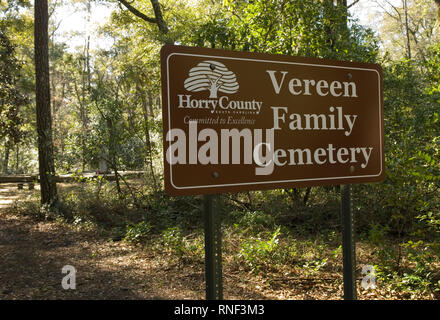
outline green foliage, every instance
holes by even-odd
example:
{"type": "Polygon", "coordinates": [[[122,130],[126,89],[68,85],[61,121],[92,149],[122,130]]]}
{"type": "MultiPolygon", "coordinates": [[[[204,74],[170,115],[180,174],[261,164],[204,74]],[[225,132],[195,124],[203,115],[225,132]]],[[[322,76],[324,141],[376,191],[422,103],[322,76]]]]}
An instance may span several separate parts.
{"type": "MultiPolygon", "coordinates": [[[[429,82],[427,90],[429,94],[435,95],[438,100],[440,98],[440,43],[437,43],[427,48],[427,58],[424,65],[426,69],[426,77],[429,82]]],[[[438,104],[440,101],[437,100],[438,104]]]]}
{"type": "Polygon", "coordinates": [[[70,223],[74,222],[73,215],[74,210],[69,203],[63,201],[59,201],[56,205],[40,205],[39,199],[31,197],[31,198],[25,201],[15,202],[11,210],[13,213],[25,216],[29,216],[34,219],[38,221],[55,221],[66,222],[70,223]]]}
{"type": "Polygon", "coordinates": [[[327,259],[325,258],[321,259],[316,259],[309,261],[303,262],[305,263],[301,266],[307,270],[308,271],[314,273],[318,271],[327,265],[327,259]]]}
{"type": "Polygon", "coordinates": [[[19,90],[18,83],[21,67],[21,63],[16,57],[15,47],[7,37],[7,29],[0,23],[0,135],[3,139],[7,139],[10,145],[16,144],[20,141],[23,134],[20,127],[23,122],[23,120],[19,112],[19,107],[27,103],[27,100],[24,94],[19,90]]]}
{"type": "Polygon", "coordinates": [[[440,199],[438,191],[440,172],[439,168],[440,159],[439,146],[440,128],[438,124],[438,103],[433,96],[425,91],[426,85],[422,80],[423,76],[418,68],[411,61],[404,60],[397,62],[393,62],[384,67],[385,158],[386,166],[386,179],[383,184],[356,186],[358,197],[355,202],[371,216],[369,220],[384,226],[388,225],[391,233],[397,234],[401,236],[408,235],[420,227],[418,216],[431,212],[433,217],[437,216],[440,208],[440,199]]]}
{"type": "Polygon", "coordinates": [[[272,234],[270,239],[266,240],[263,240],[259,238],[250,238],[245,240],[241,245],[241,249],[239,255],[239,257],[244,259],[245,263],[251,268],[251,270],[258,273],[261,268],[270,266],[271,264],[276,263],[277,259],[279,258],[280,250],[276,250],[279,248],[279,242],[280,228],[278,227],[272,234]]]}
{"type": "Polygon", "coordinates": [[[262,211],[246,211],[244,212],[235,212],[232,214],[237,221],[234,225],[238,231],[239,230],[244,234],[255,234],[260,232],[272,228],[275,224],[275,220],[273,216],[262,211]]]}
{"type": "Polygon", "coordinates": [[[124,239],[129,242],[136,244],[145,242],[148,236],[150,235],[151,231],[151,224],[145,221],[143,221],[136,224],[128,224],[126,228],[126,231],[124,239]]]}
{"type": "Polygon", "coordinates": [[[196,237],[192,239],[188,236],[183,236],[180,227],[171,227],[162,232],[161,241],[164,247],[165,248],[173,253],[182,262],[202,262],[204,258],[204,244],[202,240],[196,237]]]}
{"type": "Polygon", "coordinates": [[[430,229],[436,233],[440,233],[440,214],[437,212],[429,211],[425,213],[416,217],[418,220],[426,224],[430,229]]]}
{"type": "Polygon", "coordinates": [[[420,240],[415,243],[411,240],[401,246],[407,250],[407,259],[413,264],[412,268],[404,272],[401,285],[407,290],[412,290],[429,291],[430,287],[436,291],[440,290],[440,287],[438,281],[440,281],[440,275],[435,265],[439,263],[439,258],[433,250],[433,246],[420,240]]]}
{"type": "Polygon", "coordinates": [[[180,256],[183,255],[184,249],[184,239],[182,235],[181,231],[179,227],[171,227],[167,229],[162,233],[162,240],[165,246],[172,249],[176,251],[180,256]]]}
{"type": "Polygon", "coordinates": [[[382,248],[377,252],[379,257],[379,265],[376,266],[378,279],[383,285],[388,285],[402,296],[408,295],[412,298],[418,298],[426,295],[432,292],[437,294],[440,290],[440,275],[438,267],[440,262],[438,245],[426,243],[420,240],[416,242],[410,240],[399,245],[398,250],[393,250],[388,247],[382,248]],[[397,255],[400,259],[395,259],[397,255]]]}
{"type": "Polygon", "coordinates": [[[32,102],[34,87],[33,42],[33,22],[29,1],[1,1],[0,6],[1,17],[0,26],[0,154],[4,155],[2,162],[2,172],[24,173],[35,168],[36,160],[36,154],[34,150],[36,131],[34,126],[35,122],[35,110],[32,102]]]}
{"type": "Polygon", "coordinates": [[[438,8],[433,0],[406,0],[393,3],[392,9],[382,13],[380,19],[381,23],[377,27],[381,34],[382,46],[382,50],[391,56],[394,60],[398,60],[403,57],[412,59],[418,63],[423,62],[426,58],[428,47],[440,40],[439,34],[436,28],[438,18],[437,14],[438,8]]]}
{"type": "Polygon", "coordinates": [[[329,1],[305,0],[292,2],[283,0],[271,1],[257,0],[259,1],[226,1],[221,14],[216,13],[191,36],[186,41],[197,45],[237,50],[265,52],[270,53],[361,61],[375,61],[378,51],[378,47],[371,31],[365,29],[348,19],[347,14],[343,7],[334,5],[329,1]]]}
{"type": "Polygon", "coordinates": [[[370,242],[374,245],[378,246],[380,245],[384,245],[385,241],[387,237],[387,232],[389,231],[389,227],[387,226],[383,226],[379,224],[374,224],[369,231],[368,238],[370,242]]]}

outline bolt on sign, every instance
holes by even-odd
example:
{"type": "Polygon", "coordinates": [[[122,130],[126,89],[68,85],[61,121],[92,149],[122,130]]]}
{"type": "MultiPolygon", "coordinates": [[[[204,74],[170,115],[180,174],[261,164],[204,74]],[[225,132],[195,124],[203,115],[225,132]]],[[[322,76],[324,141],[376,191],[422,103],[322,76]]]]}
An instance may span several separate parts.
{"type": "Polygon", "coordinates": [[[165,191],[171,195],[189,195],[337,184],[375,182],[385,179],[382,80],[382,71],[380,65],[374,64],[266,54],[169,45],[165,45],[161,51],[163,114],[165,191]]]}

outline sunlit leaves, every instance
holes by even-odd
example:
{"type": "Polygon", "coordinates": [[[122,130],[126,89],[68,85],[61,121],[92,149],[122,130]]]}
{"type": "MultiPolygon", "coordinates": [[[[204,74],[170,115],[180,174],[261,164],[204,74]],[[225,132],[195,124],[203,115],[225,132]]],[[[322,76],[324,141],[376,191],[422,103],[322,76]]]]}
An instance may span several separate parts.
{"type": "Polygon", "coordinates": [[[225,1],[221,15],[211,16],[194,34],[190,35],[186,41],[197,45],[237,50],[254,51],[281,54],[319,57],[361,61],[375,61],[378,50],[377,45],[371,31],[364,29],[349,19],[347,24],[346,11],[325,1],[310,0],[292,1],[283,0],[265,1],[259,1],[225,1]]]}

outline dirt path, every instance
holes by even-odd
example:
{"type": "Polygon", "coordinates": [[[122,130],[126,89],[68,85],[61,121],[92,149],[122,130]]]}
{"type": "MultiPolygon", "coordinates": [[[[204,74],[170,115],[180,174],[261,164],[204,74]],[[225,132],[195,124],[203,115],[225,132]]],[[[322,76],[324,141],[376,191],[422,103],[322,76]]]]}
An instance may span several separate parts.
{"type": "MultiPolygon", "coordinates": [[[[123,242],[113,242],[96,234],[96,232],[80,230],[68,225],[64,225],[58,222],[36,221],[29,217],[13,215],[8,208],[14,201],[38,191],[21,190],[16,192],[16,185],[0,185],[0,300],[9,299],[204,299],[204,265],[180,265],[163,255],[155,255],[140,248],[129,245],[123,242]],[[76,270],[76,290],[66,290],[62,288],[62,280],[66,275],[61,272],[64,265],[72,265],[76,270]]],[[[231,289],[224,293],[230,299],[271,299],[246,286],[246,282],[236,283],[236,279],[228,277],[224,285],[231,289]]]]}
{"type": "MultiPolygon", "coordinates": [[[[36,223],[28,218],[15,216],[5,213],[4,208],[0,216],[0,259],[1,263],[0,274],[0,299],[160,299],[174,296],[171,291],[178,288],[166,287],[165,283],[161,286],[156,276],[160,271],[155,269],[161,269],[160,265],[152,263],[151,258],[121,243],[112,243],[99,238],[90,232],[76,231],[55,223],[45,222],[36,223]],[[64,290],[61,285],[62,278],[66,275],[61,272],[63,265],[73,265],[76,270],[76,290],[64,290]]],[[[182,299],[186,295],[197,299],[197,293],[185,291],[179,288],[182,299]]]]}
{"type": "MultiPolygon", "coordinates": [[[[121,242],[111,242],[98,236],[92,232],[73,229],[56,222],[37,222],[29,218],[10,214],[3,208],[0,213],[0,300],[9,299],[204,299],[204,278],[203,265],[189,266],[176,263],[171,264],[166,257],[154,255],[121,242]],[[64,276],[61,269],[66,265],[73,265],[76,270],[76,290],[63,290],[61,283],[64,276]]],[[[225,287],[229,288],[225,294],[230,299],[271,299],[248,286],[245,282],[237,283],[235,278],[228,277],[225,281],[225,287]]]]}
{"type": "Polygon", "coordinates": [[[192,276],[200,283],[199,287],[178,285],[182,282],[168,275],[175,273],[178,277],[186,276],[170,270],[177,267],[168,265],[158,257],[153,257],[144,251],[121,242],[111,242],[99,236],[94,232],[75,229],[57,222],[38,222],[28,217],[12,215],[7,208],[16,200],[22,199],[37,191],[22,190],[16,192],[16,185],[0,185],[0,300],[5,299],[182,299],[186,298],[201,299],[203,274],[199,272],[192,276]],[[64,265],[72,265],[76,270],[76,290],[66,290],[62,288],[61,281],[66,275],[61,272],[64,265]]]}

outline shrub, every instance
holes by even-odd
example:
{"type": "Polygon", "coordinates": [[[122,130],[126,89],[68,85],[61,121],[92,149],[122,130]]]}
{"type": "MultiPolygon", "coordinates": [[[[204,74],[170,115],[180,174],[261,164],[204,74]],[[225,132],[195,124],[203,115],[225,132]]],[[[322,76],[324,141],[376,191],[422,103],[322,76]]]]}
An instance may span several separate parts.
{"type": "Polygon", "coordinates": [[[151,230],[151,225],[147,222],[143,221],[137,224],[129,224],[127,225],[124,240],[135,244],[144,242],[150,234],[151,230]]]}
{"type": "Polygon", "coordinates": [[[263,240],[259,238],[250,237],[250,238],[245,240],[241,245],[241,249],[239,253],[239,257],[244,259],[246,263],[251,269],[253,271],[258,273],[260,269],[264,266],[272,265],[277,263],[277,250],[279,247],[279,242],[280,228],[277,228],[269,240],[263,240]]]}

